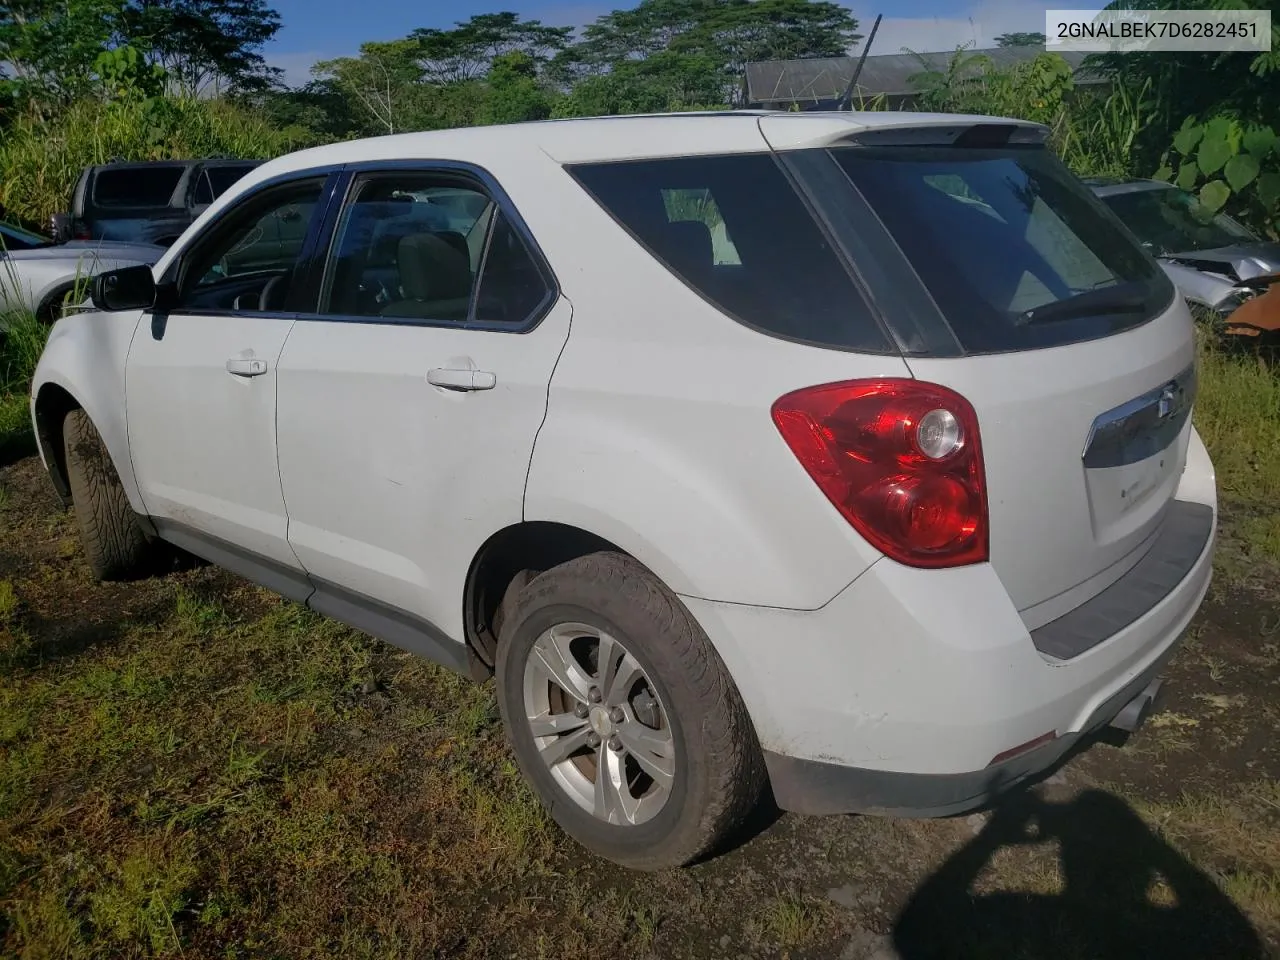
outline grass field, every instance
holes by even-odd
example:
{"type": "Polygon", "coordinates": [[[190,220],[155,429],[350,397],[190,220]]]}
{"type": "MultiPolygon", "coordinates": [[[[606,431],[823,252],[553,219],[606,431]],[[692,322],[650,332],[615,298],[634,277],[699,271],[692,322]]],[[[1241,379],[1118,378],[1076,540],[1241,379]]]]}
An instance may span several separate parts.
{"type": "MultiPolygon", "coordinates": [[[[82,560],[71,516],[60,510],[30,445],[21,390],[0,404],[0,955],[27,958],[178,958],[661,957],[919,958],[928,957],[1280,957],[1280,615],[1275,578],[1280,563],[1280,389],[1271,371],[1206,351],[1197,421],[1218,465],[1226,509],[1218,577],[1209,602],[1168,674],[1169,700],[1124,748],[1096,745],[1038,788],[988,815],[926,822],[778,816],[766,806],[736,849],[700,867],[642,876],[593,859],[561,836],[520,781],[505,747],[489,687],[477,687],[206,566],[132,584],[94,584],[82,560]]],[[[10,385],[24,375],[10,355],[10,385]]]]}

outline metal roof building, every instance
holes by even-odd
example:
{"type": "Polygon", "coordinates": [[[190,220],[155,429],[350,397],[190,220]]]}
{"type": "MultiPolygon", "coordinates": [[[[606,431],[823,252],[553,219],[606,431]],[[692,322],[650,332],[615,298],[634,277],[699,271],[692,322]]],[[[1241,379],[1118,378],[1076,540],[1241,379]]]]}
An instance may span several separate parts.
{"type": "MultiPolygon", "coordinates": [[[[743,106],[750,108],[788,110],[795,106],[802,110],[832,109],[843,93],[857,65],[858,57],[841,57],[757,62],[747,63],[743,85],[743,106]]],[[[919,87],[911,78],[932,70],[946,73],[954,52],[872,55],[867,57],[853,94],[855,102],[884,95],[891,106],[903,106],[919,95],[919,87]]],[[[1005,47],[965,51],[966,55],[980,54],[990,58],[999,69],[1007,69],[1042,52],[1043,47],[1005,47]]],[[[1072,68],[1076,85],[1108,83],[1106,78],[1080,68],[1087,54],[1080,52],[1059,53],[1072,68]]]]}

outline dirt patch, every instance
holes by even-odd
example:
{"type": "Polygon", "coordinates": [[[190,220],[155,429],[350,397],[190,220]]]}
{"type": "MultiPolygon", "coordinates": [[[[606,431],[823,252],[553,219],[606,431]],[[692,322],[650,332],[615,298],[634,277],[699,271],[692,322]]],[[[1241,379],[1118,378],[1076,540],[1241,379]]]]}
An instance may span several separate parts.
{"type": "Polygon", "coordinates": [[[678,958],[1107,957],[1280,957],[1280,763],[1275,744],[1280,725],[1280,612],[1257,590],[1218,585],[1168,673],[1167,700],[1142,732],[1123,748],[1096,745],[1031,794],[981,816],[928,821],[780,816],[765,805],[736,848],[690,870],[639,875],[594,859],[561,836],[523,785],[505,745],[491,693],[206,566],[125,585],[94,585],[78,552],[71,516],[61,510],[36,459],[0,469],[0,953],[21,957],[545,957],[569,954],[678,958]]]}

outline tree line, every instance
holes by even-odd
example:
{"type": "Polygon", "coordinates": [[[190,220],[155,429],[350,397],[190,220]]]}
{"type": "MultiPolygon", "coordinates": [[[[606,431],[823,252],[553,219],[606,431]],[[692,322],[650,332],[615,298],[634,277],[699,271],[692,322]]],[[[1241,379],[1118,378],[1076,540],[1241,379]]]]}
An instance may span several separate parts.
{"type": "MultiPolygon", "coordinates": [[[[738,104],[745,65],[750,61],[842,56],[857,50],[864,35],[849,8],[829,0],[648,0],[605,14],[577,31],[504,11],[478,15],[447,28],[420,28],[397,40],[363,43],[355,55],[316,62],[306,83],[289,88],[265,55],[282,22],[267,0],[7,0],[0,8],[0,207],[28,220],[52,204],[80,164],[121,157],[159,158],[196,150],[265,156],[299,146],[369,135],[565,117],[723,108],[738,104]]],[[[1079,172],[1169,176],[1221,206],[1244,203],[1267,223],[1275,224],[1280,197],[1280,112],[1280,21],[1269,54],[1133,54],[1091,57],[1085,64],[1113,81],[1101,93],[1078,90],[1063,59],[1046,53],[1013,68],[1001,68],[972,50],[957,50],[944,72],[923,62],[916,82],[926,108],[1019,116],[1047,123],[1079,172]]],[[[1183,8],[1270,7],[1272,0],[1122,0],[1125,7],[1183,8]]],[[[1001,46],[1043,46],[1042,33],[1009,33],[996,38],[1001,46]]]]}

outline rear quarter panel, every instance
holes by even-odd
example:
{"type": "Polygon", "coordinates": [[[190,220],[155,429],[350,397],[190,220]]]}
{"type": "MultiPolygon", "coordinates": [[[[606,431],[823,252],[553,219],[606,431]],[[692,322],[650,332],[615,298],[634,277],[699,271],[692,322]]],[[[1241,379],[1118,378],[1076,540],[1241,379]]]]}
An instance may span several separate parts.
{"type": "Polygon", "coordinates": [[[854,377],[909,375],[900,357],[858,355],[786,342],[749,329],[709,305],[649,255],[559,168],[551,169],[547,193],[534,204],[515,197],[573,305],[572,329],[550,385],[547,417],[535,445],[525,497],[525,520],[565,523],[601,536],[635,556],[677,593],[722,601],[803,609],[822,606],[880,556],[838,515],[786,446],[770,418],[773,400],[799,387],[854,377]]]}

